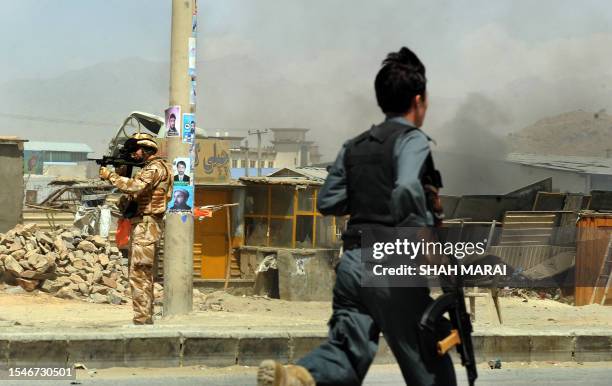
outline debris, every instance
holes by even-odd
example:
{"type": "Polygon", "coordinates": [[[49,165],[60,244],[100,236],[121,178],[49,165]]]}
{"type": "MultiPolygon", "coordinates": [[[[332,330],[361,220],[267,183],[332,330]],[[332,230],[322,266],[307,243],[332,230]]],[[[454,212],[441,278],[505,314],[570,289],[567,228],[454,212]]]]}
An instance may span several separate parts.
{"type": "MultiPolygon", "coordinates": [[[[89,236],[78,230],[61,229],[54,231],[42,231],[34,224],[20,225],[0,236],[0,278],[5,271],[7,284],[17,285],[18,287],[9,286],[4,292],[21,293],[17,289],[29,292],[39,289],[60,298],[69,299],[78,299],[102,303],[120,304],[128,301],[129,291],[128,268],[122,264],[123,259],[118,248],[112,247],[106,238],[98,236],[89,236]],[[8,290],[15,287],[13,291],[8,290]]],[[[163,288],[156,283],[156,295],[163,294],[163,288]]]]}
{"type": "Polygon", "coordinates": [[[488,361],[488,366],[489,364],[490,369],[500,369],[502,368],[502,364],[501,359],[497,358],[497,359],[488,361]]]}

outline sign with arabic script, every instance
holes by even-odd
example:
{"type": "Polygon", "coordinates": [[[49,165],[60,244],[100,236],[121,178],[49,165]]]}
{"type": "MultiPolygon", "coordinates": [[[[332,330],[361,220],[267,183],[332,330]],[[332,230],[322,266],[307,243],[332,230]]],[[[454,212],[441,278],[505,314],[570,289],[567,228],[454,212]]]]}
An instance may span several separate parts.
{"type": "Polygon", "coordinates": [[[195,183],[200,184],[213,183],[217,184],[222,183],[228,183],[230,180],[230,154],[229,147],[230,143],[228,140],[213,138],[196,139],[196,156],[194,161],[195,177],[195,183]]]}

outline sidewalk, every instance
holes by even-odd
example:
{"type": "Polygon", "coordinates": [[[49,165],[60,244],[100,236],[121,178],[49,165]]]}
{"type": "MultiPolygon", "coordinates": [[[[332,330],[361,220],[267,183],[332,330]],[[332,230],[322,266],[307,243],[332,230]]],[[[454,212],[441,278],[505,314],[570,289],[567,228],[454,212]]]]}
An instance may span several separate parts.
{"type": "MultiPolygon", "coordinates": [[[[81,362],[91,369],[122,366],[141,367],[185,366],[198,364],[211,366],[256,365],[261,359],[270,357],[286,361],[294,361],[324,340],[327,333],[326,324],[331,312],[330,304],[322,302],[290,302],[251,296],[241,297],[219,292],[194,296],[194,312],[186,316],[157,320],[155,326],[130,326],[131,306],[88,303],[76,300],[63,300],[43,294],[8,293],[0,290],[0,365],[22,365],[81,362]]],[[[477,307],[474,340],[478,362],[499,358],[504,362],[559,361],[612,361],[612,307],[591,306],[575,307],[549,300],[501,297],[504,325],[500,327],[485,300],[477,300],[477,307]]],[[[391,363],[394,359],[383,340],[376,363],[391,363]]]]}

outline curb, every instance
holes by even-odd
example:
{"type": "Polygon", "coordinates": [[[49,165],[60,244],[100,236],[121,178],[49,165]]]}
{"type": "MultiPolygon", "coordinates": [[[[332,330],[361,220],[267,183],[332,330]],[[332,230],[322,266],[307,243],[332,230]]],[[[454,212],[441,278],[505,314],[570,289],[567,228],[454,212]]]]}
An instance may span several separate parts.
{"type": "MultiPolygon", "coordinates": [[[[120,333],[112,332],[54,334],[48,333],[0,333],[0,368],[45,365],[68,366],[78,362],[83,363],[89,368],[130,367],[172,367],[198,365],[217,367],[237,365],[256,366],[264,359],[272,359],[292,363],[325,341],[327,335],[317,332],[288,333],[253,331],[234,333],[224,333],[200,331],[161,331],[151,330],[120,333]]],[[[584,335],[501,335],[473,334],[473,340],[477,363],[498,358],[505,362],[532,362],[536,361],[585,362],[612,361],[612,334],[584,335]]],[[[374,363],[381,364],[395,363],[394,357],[383,337],[374,363]]],[[[453,349],[453,361],[460,363],[457,354],[453,349]]]]}

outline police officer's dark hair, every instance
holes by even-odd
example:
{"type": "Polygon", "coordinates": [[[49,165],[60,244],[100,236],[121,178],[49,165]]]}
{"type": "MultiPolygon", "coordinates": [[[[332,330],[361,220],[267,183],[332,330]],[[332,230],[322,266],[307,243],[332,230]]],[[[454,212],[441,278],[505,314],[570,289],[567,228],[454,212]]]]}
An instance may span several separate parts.
{"type": "Polygon", "coordinates": [[[183,165],[182,166],[186,167],[186,163],[183,161],[181,160],[177,162],[177,168],[179,165],[183,165]]]}
{"type": "Polygon", "coordinates": [[[384,113],[390,115],[394,115],[404,114],[410,110],[413,98],[417,95],[421,95],[425,99],[426,84],[425,67],[416,55],[416,54],[406,47],[402,47],[398,52],[390,52],[382,63],[382,67],[378,73],[375,80],[375,89],[378,104],[384,113]]]}

